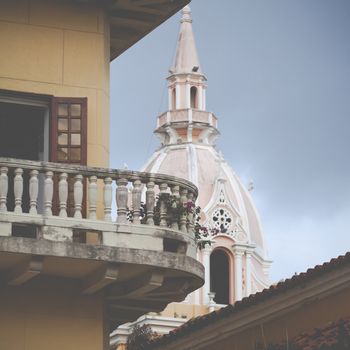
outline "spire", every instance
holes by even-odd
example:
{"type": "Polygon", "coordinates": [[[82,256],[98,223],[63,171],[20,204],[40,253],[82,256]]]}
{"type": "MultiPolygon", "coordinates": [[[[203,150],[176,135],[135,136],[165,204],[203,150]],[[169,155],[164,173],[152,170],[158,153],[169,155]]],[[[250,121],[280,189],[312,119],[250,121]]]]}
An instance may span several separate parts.
{"type": "Polygon", "coordinates": [[[188,5],[183,8],[179,35],[177,46],[175,59],[173,67],[171,71],[172,74],[187,73],[202,73],[198,57],[195,41],[192,29],[192,20],[190,7],[188,5]]]}

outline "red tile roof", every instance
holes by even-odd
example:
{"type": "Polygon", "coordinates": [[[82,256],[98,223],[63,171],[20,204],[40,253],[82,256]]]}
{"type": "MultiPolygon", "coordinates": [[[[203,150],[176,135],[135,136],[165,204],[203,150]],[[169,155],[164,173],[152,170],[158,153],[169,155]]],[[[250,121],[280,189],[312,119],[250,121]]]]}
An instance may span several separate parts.
{"type": "Polygon", "coordinates": [[[302,350],[320,350],[318,349],[327,350],[341,350],[350,349],[350,318],[345,319],[341,319],[337,322],[333,322],[325,327],[314,329],[312,332],[299,335],[294,341],[296,348],[302,350]]]}
{"type": "Polygon", "coordinates": [[[286,342],[275,344],[264,345],[260,344],[257,346],[257,350],[284,350],[288,349],[293,350],[345,350],[350,349],[350,317],[345,319],[341,319],[336,322],[333,322],[321,328],[317,328],[310,332],[301,334],[287,344],[286,342]]]}
{"type": "Polygon", "coordinates": [[[226,307],[208,314],[191,319],[186,323],[170,332],[170,333],[150,342],[149,349],[154,349],[183,337],[192,332],[203,328],[215,322],[230,316],[248,308],[261,303],[270,298],[281,294],[304,283],[325,275],[339,268],[350,265],[350,252],[346,253],[346,254],[330,260],[329,262],[311,268],[304,272],[276,284],[255,294],[254,294],[226,307]]]}

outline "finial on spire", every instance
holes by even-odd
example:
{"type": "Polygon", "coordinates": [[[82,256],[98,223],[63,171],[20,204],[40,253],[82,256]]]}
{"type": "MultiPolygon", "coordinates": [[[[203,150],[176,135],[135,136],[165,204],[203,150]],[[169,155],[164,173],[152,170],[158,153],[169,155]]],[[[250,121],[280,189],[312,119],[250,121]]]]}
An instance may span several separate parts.
{"type": "Polygon", "coordinates": [[[186,5],[182,10],[182,17],[180,22],[182,23],[184,22],[188,22],[192,23],[191,10],[189,6],[190,5],[186,5]]]}

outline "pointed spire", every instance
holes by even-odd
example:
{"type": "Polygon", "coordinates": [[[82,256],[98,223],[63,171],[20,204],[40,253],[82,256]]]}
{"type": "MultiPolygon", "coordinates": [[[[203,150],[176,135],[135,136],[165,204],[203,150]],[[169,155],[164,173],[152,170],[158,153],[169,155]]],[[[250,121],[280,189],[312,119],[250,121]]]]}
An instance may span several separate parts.
{"type": "Polygon", "coordinates": [[[188,73],[202,73],[198,57],[195,41],[192,29],[192,20],[190,7],[188,5],[183,8],[182,13],[182,17],[180,23],[180,31],[177,46],[175,59],[173,67],[171,70],[171,74],[188,73]]]}

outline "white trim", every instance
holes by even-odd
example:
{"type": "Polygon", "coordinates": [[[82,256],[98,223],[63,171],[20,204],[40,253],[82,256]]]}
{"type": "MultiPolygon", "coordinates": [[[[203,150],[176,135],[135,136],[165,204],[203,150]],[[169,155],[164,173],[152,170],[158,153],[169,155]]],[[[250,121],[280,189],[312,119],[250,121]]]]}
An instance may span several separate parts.
{"type": "Polygon", "coordinates": [[[191,86],[189,82],[186,82],[186,108],[191,108],[191,86]]]}
{"type": "Polygon", "coordinates": [[[188,125],[187,132],[187,140],[188,142],[192,142],[192,132],[193,130],[192,125],[188,125]]]}
{"type": "Polygon", "coordinates": [[[172,98],[172,92],[173,88],[172,87],[168,87],[168,109],[170,110],[174,109],[171,107],[173,107],[172,98]]]}
{"type": "Polygon", "coordinates": [[[180,85],[177,83],[175,87],[176,91],[175,89],[176,95],[176,102],[175,100],[176,104],[175,102],[176,109],[180,109],[181,107],[180,94],[181,90],[180,89],[180,85]]]}
{"type": "Polygon", "coordinates": [[[161,150],[158,159],[156,160],[154,164],[150,170],[150,172],[155,173],[157,173],[158,172],[161,165],[165,158],[166,158],[167,154],[165,151],[166,150],[161,150]]]}
{"type": "Polygon", "coordinates": [[[222,168],[224,172],[228,178],[233,189],[235,194],[236,194],[237,198],[238,209],[241,214],[242,221],[243,227],[244,228],[247,235],[248,241],[251,242],[250,228],[249,225],[248,217],[244,202],[238,183],[240,183],[240,179],[238,178],[236,174],[234,174],[231,168],[227,166],[227,164],[223,162],[222,164],[222,168]]]}
{"type": "Polygon", "coordinates": [[[161,151],[158,151],[154,152],[149,160],[142,166],[140,171],[142,172],[146,171],[150,164],[160,155],[161,151]]]}
{"type": "MultiPolygon", "coordinates": [[[[28,98],[20,96],[11,96],[1,95],[0,93],[0,102],[18,104],[32,106],[49,108],[49,102],[45,101],[38,99],[28,98]]],[[[16,94],[15,91],[14,94],[16,94]]]]}
{"type": "Polygon", "coordinates": [[[171,113],[168,111],[166,114],[166,122],[169,123],[171,122],[171,113]]]}
{"type": "Polygon", "coordinates": [[[202,104],[203,110],[206,110],[206,88],[203,88],[203,99],[202,104]]]}
{"type": "Polygon", "coordinates": [[[133,327],[137,325],[140,326],[147,324],[152,328],[152,330],[162,335],[168,333],[174,329],[179,327],[185,323],[188,320],[183,318],[178,318],[166,317],[155,315],[143,315],[135,321],[131,323],[127,323],[120,326],[115,330],[111,333],[109,347],[114,350],[117,346],[122,344],[126,344],[128,336],[132,333],[133,327]]]}
{"type": "Polygon", "coordinates": [[[198,186],[198,166],[197,162],[198,162],[197,154],[195,146],[191,143],[187,145],[187,153],[188,157],[187,158],[188,164],[188,168],[189,180],[197,186],[198,186]]]}
{"type": "Polygon", "coordinates": [[[200,85],[198,87],[198,108],[199,110],[203,110],[203,87],[204,86],[200,85]]]}
{"type": "Polygon", "coordinates": [[[251,265],[251,275],[254,280],[259,283],[262,287],[260,290],[265,289],[263,288],[267,288],[271,285],[265,281],[261,278],[257,272],[255,267],[253,263],[251,265]]]}
{"type": "Polygon", "coordinates": [[[193,116],[192,109],[188,109],[188,122],[191,123],[192,123],[193,119],[193,116]]]}

